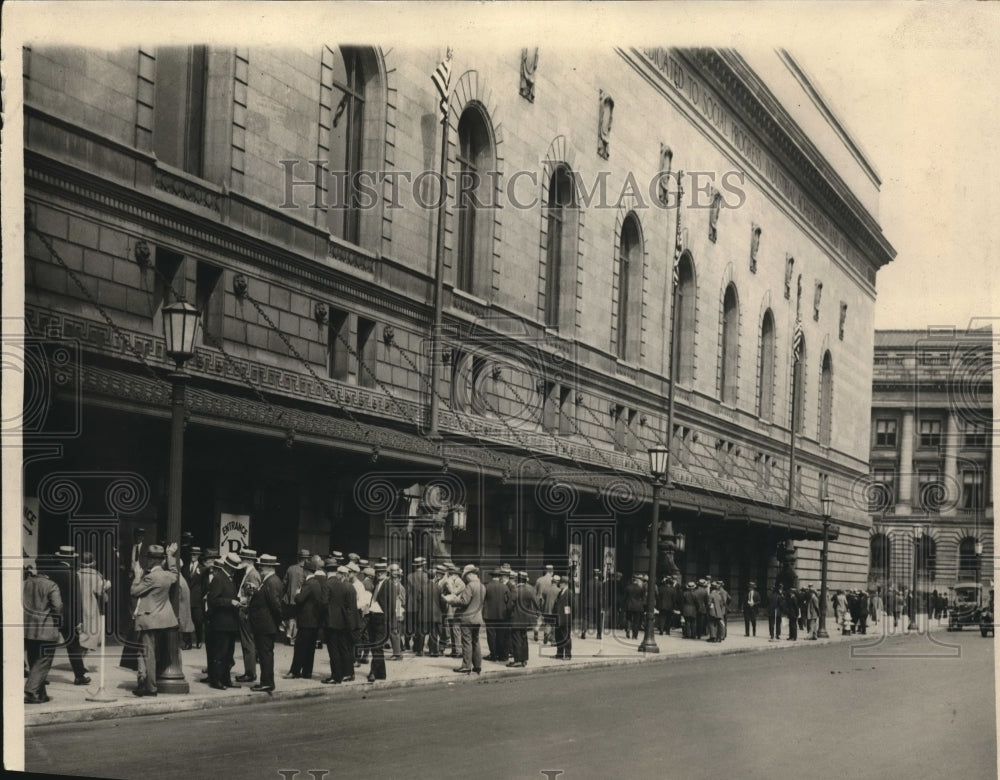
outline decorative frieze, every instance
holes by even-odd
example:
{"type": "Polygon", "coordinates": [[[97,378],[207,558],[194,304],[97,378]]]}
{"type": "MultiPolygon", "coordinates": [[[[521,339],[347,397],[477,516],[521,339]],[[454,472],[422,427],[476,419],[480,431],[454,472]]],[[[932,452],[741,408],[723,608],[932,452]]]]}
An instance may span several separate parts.
{"type": "Polygon", "coordinates": [[[210,209],[218,213],[220,210],[219,195],[206,187],[157,168],[154,180],[155,187],[167,193],[181,198],[185,200],[210,209]]]}

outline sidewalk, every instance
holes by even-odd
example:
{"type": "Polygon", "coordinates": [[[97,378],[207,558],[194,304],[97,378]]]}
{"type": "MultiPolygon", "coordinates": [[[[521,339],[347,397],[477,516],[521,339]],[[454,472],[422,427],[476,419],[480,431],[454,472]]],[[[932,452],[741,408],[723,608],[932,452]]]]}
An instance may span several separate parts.
{"type": "MultiPolygon", "coordinates": [[[[99,690],[99,660],[94,652],[86,660],[92,682],[89,686],[73,686],[73,674],[64,651],[58,651],[49,676],[48,691],[50,702],[24,706],[25,727],[169,713],[266,702],[270,700],[325,696],[338,698],[364,696],[375,690],[423,685],[473,684],[502,678],[596,667],[658,662],[669,659],[783,650],[863,639],[857,635],[842,635],[829,618],[826,625],[831,638],[807,641],[802,630],[797,641],[767,639],[767,621],[758,619],[756,637],[743,637],[743,620],[730,617],[728,638],[720,644],[682,638],[677,628],[668,636],[655,636],[659,654],[638,653],[637,648],[641,640],[624,639],[624,632],[606,635],[601,643],[590,632],[584,641],[577,632],[572,641],[572,661],[555,660],[553,646],[532,641],[532,631],[528,632],[530,658],[526,668],[508,668],[503,664],[484,661],[482,675],[453,673],[460,659],[420,657],[405,651],[401,661],[386,661],[388,680],[367,683],[368,664],[355,670],[357,680],[339,685],[323,685],[319,681],[330,674],[327,649],[317,650],[312,680],[281,679],[291,664],[292,647],[282,644],[275,647],[276,691],[271,694],[250,692],[250,682],[237,689],[215,690],[198,681],[204,677],[205,649],[182,651],[182,664],[191,692],[187,694],[162,694],[154,698],[135,698],[131,692],[136,684],[135,672],[118,667],[121,646],[106,648],[105,693],[116,698],[113,702],[89,702],[85,698],[99,690]]],[[[234,677],[244,672],[240,648],[237,642],[234,677]]],[[[890,617],[887,636],[906,634],[904,619],[895,631],[890,617]]],[[[869,627],[868,638],[882,634],[885,622],[869,627]]],[[[931,621],[931,631],[944,630],[944,626],[931,621]]],[[[484,629],[481,633],[484,659],[487,654],[484,629]]]]}

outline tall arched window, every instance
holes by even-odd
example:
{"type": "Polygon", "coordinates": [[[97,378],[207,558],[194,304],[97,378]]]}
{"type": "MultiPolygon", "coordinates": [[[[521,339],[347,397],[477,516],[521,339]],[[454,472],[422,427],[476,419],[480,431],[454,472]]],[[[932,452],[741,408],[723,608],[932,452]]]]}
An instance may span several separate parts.
{"type": "Polygon", "coordinates": [[[738,388],[738,337],[739,317],[737,293],[734,284],[728,284],[723,298],[720,361],[721,365],[720,376],[720,397],[723,402],[730,404],[735,404],[737,400],[738,388]]]}
{"type": "Polygon", "coordinates": [[[832,357],[830,352],[826,351],[823,358],[820,388],[820,399],[819,440],[822,444],[829,445],[831,441],[832,429],[833,380],[832,373],[832,357]]]}
{"type": "Polygon", "coordinates": [[[677,294],[678,315],[675,322],[680,332],[676,341],[678,353],[676,360],[678,371],[677,382],[684,384],[692,383],[694,376],[694,346],[696,323],[696,282],[692,258],[686,251],[678,261],[678,281],[677,294]]]}
{"type": "Polygon", "coordinates": [[[759,380],[757,404],[757,414],[763,420],[771,420],[773,414],[775,343],[774,320],[772,312],[769,308],[765,313],[761,323],[760,346],[760,362],[758,374],[759,380]]]}
{"type": "Polygon", "coordinates": [[[568,265],[572,263],[575,249],[576,222],[575,218],[573,181],[567,168],[561,164],[553,172],[550,178],[546,216],[547,234],[545,280],[545,301],[544,306],[546,327],[558,329],[562,324],[569,324],[569,319],[565,313],[571,301],[571,291],[566,289],[568,265]]]}
{"type": "Polygon", "coordinates": [[[805,430],[804,397],[807,350],[804,335],[801,340],[800,353],[800,358],[797,365],[793,367],[793,388],[794,402],[792,410],[792,423],[797,433],[802,434],[805,430]]]}
{"type": "Polygon", "coordinates": [[[643,270],[643,249],[641,232],[638,220],[634,212],[629,212],[622,224],[621,230],[618,263],[616,354],[622,359],[635,361],[639,355],[639,334],[641,311],[641,289],[643,270]]]}
{"type": "Polygon", "coordinates": [[[977,557],[975,551],[975,546],[976,540],[972,537],[965,537],[960,542],[958,548],[958,579],[964,581],[974,580],[977,575],[977,557]]]}
{"type": "Polygon", "coordinates": [[[486,218],[488,212],[486,208],[492,201],[490,192],[493,164],[492,143],[485,116],[476,105],[469,105],[462,113],[458,126],[459,146],[457,180],[457,210],[458,220],[456,274],[455,284],[458,289],[485,297],[491,283],[488,275],[491,265],[487,260],[491,242],[491,233],[486,218]]]}
{"type": "Polygon", "coordinates": [[[884,533],[879,533],[872,536],[870,543],[870,573],[872,578],[884,580],[888,575],[891,558],[891,546],[889,538],[884,533]]]}
{"type": "Polygon", "coordinates": [[[361,206],[359,202],[358,175],[362,168],[364,140],[366,87],[367,78],[359,49],[352,47],[340,47],[332,51],[332,84],[329,150],[328,230],[331,234],[353,243],[358,243],[361,206]]]}

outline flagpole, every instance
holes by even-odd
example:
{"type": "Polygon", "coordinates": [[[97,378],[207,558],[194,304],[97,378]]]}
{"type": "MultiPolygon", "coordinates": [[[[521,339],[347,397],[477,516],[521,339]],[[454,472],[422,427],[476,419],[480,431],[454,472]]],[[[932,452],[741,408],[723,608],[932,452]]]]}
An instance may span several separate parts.
{"type": "MultiPolygon", "coordinates": [[[[429,428],[428,432],[430,436],[437,436],[439,432],[439,394],[440,368],[443,357],[441,353],[441,335],[443,316],[443,295],[444,237],[446,206],[448,196],[447,175],[447,158],[449,126],[448,94],[441,94],[441,84],[435,79],[435,83],[439,90],[441,119],[440,194],[438,208],[434,288],[430,387],[431,391],[429,428]]],[[[442,66],[448,67],[453,51],[449,48],[442,66]]],[[[446,80],[444,86],[446,92],[450,87],[450,68],[445,73],[446,80]]]]}
{"type": "Polygon", "coordinates": [[[791,514],[793,507],[795,472],[796,442],[796,435],[798,427],[798,406],[797,402],[801,369],[801,343],[802,335],[800,314],[801,296],[801,277],[799,277],[797,288],[796,317],[792,338],[792,369],[791,420],[787,501],[787,511],[791,514]]]}

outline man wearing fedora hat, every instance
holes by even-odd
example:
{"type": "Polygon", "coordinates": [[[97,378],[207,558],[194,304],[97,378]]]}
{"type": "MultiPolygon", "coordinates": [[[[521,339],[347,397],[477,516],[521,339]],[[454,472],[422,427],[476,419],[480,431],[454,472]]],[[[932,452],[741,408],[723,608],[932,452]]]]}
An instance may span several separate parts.
{"type": "Polygon", "coordinates": [[[555,619],[555,641],[556,651],[555,658],[569,661],[572,657],[572,605],[570,592],[568,587],[569,583],[569,575],[562,577],[555,575],[554,580],[558,588],[558,594],[554,603],[555,619]]]}
{"type": "Polygon", "coordinates": [[[285,635],[287,644],[293,645],[297,632],[297,623],[296,619],[297,609],[294,598],[304,582],[306,575],[304,563],[312,557],[309,549],[300,549],[298,553],[298,562],[289,566],[284,575],[284,593],[285,635]]]}
{"type": "Polygon", "coordinates": [[[83,619],[83,600],[77,572],[77,554],[73,546],[60,546],[55,554],[54,564],[48,573],[50,578],[59,587],[62,603],[62,612],[60,629],[73,672],[75,685],[85,685],[91,683],[83,660],[84,652],[79,642],[83,619]]]}
{"type": "MultiPolygon", "coordinates": [[[[215,569],[219,556],[219,551],[215,548],[206,548],[204,562],[201,568],[201,591],[202,595],[201,602],[203,606],[204,614],[203,632],[206,655],[206,669],[210,670],[212,662],[212,646],[211,612],[208,602],[208,593],[210,585],[215,575],[215,569]]],[[[208,677],[202,681],[207,682],[208,677]]]]}
{"type": "Polygon", "coordinates": [[[681,596],[681,617],[683,622],[682,629],[682,637],[692,639],[696,638],[697,626],[698,604],[698,598],[696,592],[696,583],[692,581],[687,583],[686,587],[681,596]]]}
{"type": "MultiPolygon", "coordinates": [[[[204,607],[204,565],[201,561],[202,548],[198,546],[192,546],[189,551],[189,562],[182,567],[182,573],[187,583],[190,594],[190,605],[192,621],[194,628],[192,639],[194,640],[196,650],[201,648],[205,618],[204,607]]],[[[184,649],[192,649],[190,640],[184,649]]]]}
{"type": "Polygon", "coordinates": [[[318,568],[313,558],[309,558],[302,564],[307,575],[299,591],[293,598],[297,607],[297,632],[291,667],[285,679],[301,678],[311,679],[317,641],[324,617],[325,607],[325,573],[318,568]]]}
{"type": "Polygon", "coordinates": [[[60,642],[59,622],[63,608],[62,599],[58,586],[45,572],[28,569],[22,588],[25,650],[30,668],[24,684],[24,704],[44,703],[50,700],[46,692],[46,680],[52,664],[54,646],[60,642]]]}
{"type": "Polygon", "coordinates": [[[413,559],[412,570],[406,579],[406,589],[407,593],[404,644],[404,649],[408,648],[412,639],[412,648],[415,656],[422,656],[429,622],[425,615],[425,592],[429,578],[425,570],[426,560],[422,555],[413,559]]]}
{"type": "Polygon", "coordinates": [[[267,554],[261,554],[259,561],[261,573],[260,585],[250,593],[246,611],[247,619],[254,636],[254,643],[257,659],[260,665],[260,683],[251,687],[252,691],[269,693],[274,690],[274,641],[281,619],[282,611],[281,600],[283,593],[282,581],[276,575],[277,557],[267,554]]]}
{"type": "Polygon", "coordinates": [[[221,559],[221,565],[215,565],[208,591],[207,601],[211,612],[212,650],[212,660],[209,667],[209,684],[213,689],[238,688],[239,684],[232,681],[231,677],[236,639],[239,635],[239,619],[238,610],[241,605],[238,599],[235,578],[241,566],[242,562],[238,554],[230,550],[221,559]]]}
{"type": "Polygon", "coordinates": [[[482,655],[479,634],[483,624],[483,607],[485,599],[485,587],[479,579],[477,566],[469,564],[463,568],[462,577],[466,585],[459,593],[447,596],[446,600],[455,605],[456,617],[461,627],[462,665],[453,671],[468,674],[474,672],[480,675],[482,667],[482,655]]]}
{"type": "Polygon", "coordinates": [[[346,679],[353,679],[353,661],[354,635],[359,626],[357,594],[353,586],[347,581],[350,576],[350,570],[344,566],[338,566],[333,576],[327,579],[327,600],[325,625],[326,639],[331,671],[330,676],[321,681],[325,684],[340,684],[346,679]]]}
{"type": "Polygon", "coordinates": [[[449,650],[448,657],[457,658],[461,656],[462,641],[461,636],[461,625],[456,613],[455,601],[447,597],[456,596],[464,590],[465,584],[460,576],[458,567],[453,563],[449,561],[445,563],[446,573],[441,582],[441,592],[440,601],[443,606],[445,627],[449,650]]]}
{"type": "Polygon", "coordinates": [[[239,633],[244,665],[244,674],[234,678],[239,682],[256,682],[257,653],[253,628],[250,624],[247,612],[247,606],[252,596],[260,587],[262,578],[256,567],[257,552],[251,548],[243,547],[240,552],[242,575],[238,591],[238,599],[243,605],[239,610],[239,633]]]}
{"type": "Polygon", "coordinates": [[[758,609],[761,603],[761,597],[755,581],[750,581],[746,592],[742,601],[742,607],[745,624],[745,636],[756,636],[756,625],[758,609]]]}
{"type": "Polygon", "coordinates": [[[386,669],[384,651],[384,644],[387,638],[387,619],[394,606],[394,601],[391,597],[391,585],[389,585],[388,566],[380,561],[374,568],[376,578],[370,598],[368,609],[366,639],[371,651],[371,664],[367,680],[371,682],[386,678],[386,669]]]}
{"type": "Polygon", "coordinates": [[[534,587],[528,583],[528,575],[526,571],[521,571],[516,573],[517,583],[515,587],[510,625],[510,632],[512,659],[506,666],[513,667],[526,667],[529,653],[528,648],[527,632],[528,628],[536,625],[538,610],[534,587]]]}
{"type": "Polygon", "coordinates": [[[170,590],[178,580],[179,576],[176,558],[177,544],[173,543],[165,549],[159,545],[150,545],[147,554],[149,569],[144,574],[137,570],[129,593],[136,598],[135,624],[142,646],[138,661],[138,685],[132,694],[139,697],[157,695],[156,681],[157,671],[157,645],[167,630],[178,626],[178,620],[170,601],[170,590]]]}

